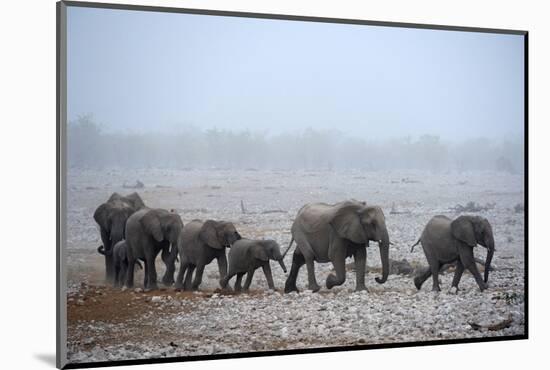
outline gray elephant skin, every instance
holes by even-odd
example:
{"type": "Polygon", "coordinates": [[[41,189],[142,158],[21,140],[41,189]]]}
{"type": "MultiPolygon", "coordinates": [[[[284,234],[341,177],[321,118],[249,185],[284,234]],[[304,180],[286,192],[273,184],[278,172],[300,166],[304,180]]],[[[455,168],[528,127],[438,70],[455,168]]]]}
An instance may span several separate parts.
{"type": "MultiPolygon", "coordinates": [[[[119,287],[124,285],[126,278],[127,271],[129,267],[128,262],[127,250],[128,246],[126,241],[122,240],[115,245],[113,249],[113,253],[115,273],[115,278],[114,283],[115,287],[119,287]]],[[[139,261],[140,260],[136,260],[135,263],[141,270],[143,267],[139,261]]]]}
{"type": "Polygon", "coordinates": [[[204,221],[198,220],[194,220],[185,225],[182,231],[178,248],[180,259],[180,266],[175,285],[176,289],[193,290],[197,290],[201,283],[205,266],[216,259],[218,264],[220,279],[227,275],[227,261],[225,249],[229,247],[234,243],[241,238],[234,225],[230,222],[210,220],[204,221]],[[196,268],[195,277],[192,281],[192,275],[196,268]]]}
{"type": "MultiPolygon", "coordinates": [[[[157,282],[157,275],[155,265],[155,260],[158,254],[162,251],[162,259],[166,266],[166,271],[162,280],[164,285],[169,286],[174,283],[175,261],[177,254],[177,247],[179,238],[183,228],[183,222],[178,214],[162,209],[154,209],[144,208],[134,213],[128,218],[126,226],[126,239],[128,246],[128,265],[132,267],[137,259],[143,260],[145,269],[144,289],[149,290],[158,289],[157,282]]],[[[131,288],[134,282],[134,269],[130,268],[127,273],[126,287],[131,288]]]]}
{"type": "Polygon", "coordinates": [[[291,270],[285,284],[285,292],[297,291],[296,282],[300,267],[306,263],[308,278],[308,290],[317,291],[321,288],[316,282],[314,270],[314,262],[326,263],[331,261],[335,270],[335,274],[330,274],[326,281],[326,287],[330,289],[335,286],[343,284],[346,278],[345,263],[346,257],[354,256],[356,271],[356,290],[365,290],[366,248],[369,241],[375,241],[379,243],[382,268],[382,277],[375,280],[379,283],[386,282],[389,271],[389,238],[382,209],[377,206],[371,206],[355,200],[350,200],[334,204],[318,203],[307,204],[299,210],[291,228],[292,238],[286,253],[295,240],[296,246],[293,257],[291,270]]]}
{"type": "Polygon", "coordinates": [[[269,289],[275,290],[270,264],[270,260],[278,261],[282,269],[286,274],[286,267],[284,264],[279,244],[273,240],[260,240],[240,239],[233,244],[228,253],[228,272],[226,276],[221,279],[220,284],[222,288],[226,288],[229,281],[233,276],[237,275],[234,289],[238,292],[242,291],[241,283],[243,275],[247,272],[247,276],[244,287],[245,292],[249,289],[255,270],[262,266],[268,285],[269,289]]]}
{"type": "Polygon", "coordinates": [[[105,256],[106,278],[106,283],[114,283],[115,275],[113,248],[118,242],[124,239],[126,222],[129,217],[135,212],[145,206],[140,196],[135,192],[126,196],[123,196],[115,192],[110,197],[107,201],[99,206],[95,211],[93,217],[97,224],[99,225],[102,244],[98,249],[99,253],[105,256]]]}
{"type": "Polygon", "coordinates": [[[433,291],[440,291],[438,275],[442,266],[446,264],[456,262],[456,268],[451,288],[457,288],[465,268],[469,270],[474,277],[481,291],[487,288],[490,267],[495,248],[493,232],[489,221],[484,217],[465,215],[452,220],[448,217],[439,215],[432,218],[425,227],[419,239],[411,248],[411,253],[417,244],[421,244],[430,268],[415,277],[414,282],[415,286],[420,289],[425,280],[432,276],[433,280],[433,291]],[[477,243],[487,248],[484,277],[482,278],[477,268],[473,250],[477,243]]]}

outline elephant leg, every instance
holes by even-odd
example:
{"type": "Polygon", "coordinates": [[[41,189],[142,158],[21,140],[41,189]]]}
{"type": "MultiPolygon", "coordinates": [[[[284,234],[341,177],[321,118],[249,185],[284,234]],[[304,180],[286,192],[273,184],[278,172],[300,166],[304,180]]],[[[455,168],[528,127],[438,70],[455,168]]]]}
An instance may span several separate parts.
{"type": "Polygon", "coordinates": [[[121,278],[120,273],[121,267],[119,264],[115,264],[114,279],[114,287],[119,287],[119,285],[121,278]]]}
{"type": "Polygon", "coordinates": [[[198,290],[198,288],[200,285],[202,281],[202,277],[204,270],[205,266],[203,265],[198,265],[196,269],[196,272],[195,277],[192,284],[192,290],[198,290]]]}
{"type": "Polygon", "coordinates": [[[438,261],[432,261],[432,263],[430,263],[430,268],[433,282],[432,291],[440,292],[439,280],[439,276],[440,264],[438,261]]]}
{"type": "Polygon", "coordinates": [[[147,258],[145,263],[147,267],[148,273],[148,283],[146,288],[144,289],[151,290],[158,290],[157,279],[157,275],[155,265],[155,261],[154,257],[149,257],[151,258],[147,258]]]}
{"type": "Polygon", "coordinates": [[[242,279],[245,273],[238,273],[237,276],[236,281],[234,286],[234,290],[237,292],[241,292],[242,291],[242,287],[241,285],[242,279]]]}
{"type": "MultiPolygon", "coordinates": [[[[130,269],[128,269],[126,275],[126,285],[125,283],[126,288],[133,288],[134,282],[134,269],[132,268],[130,269]]],[[[129,255],[128,258],[128,263],[132,265],[132,267],[135,263],[136,259],[132,256],[129,255]]]]}
{"type": "Polygon", "coordinates": [[[332,263],[335,270],[335,274],[330,273],[326,280],[326,288],[330,289],[335,286],[344,284],[346,278],[345,265],[346,252],[345,248],[336,248],[336,249],[332,258],[332,263]]]}
{"type": "Polygon", "coordinates": [[[298,292],[296,285],[297,275],[298,277],[299,270],[305,263],[304,257],[297,247],[293,255],[291,270],[287,279],[285,283],[285,288],[284,292],[287,293],[294,291],[298,292]]]}
{"type": "Polygon", "coordinates": [[[367,290],[365,283],[366,264],[367,254],[366,247],[359,247],[354,254],[354,258],[356,273],[356,291],[367,290]]]}
{"type": "Polygon", "coordinates": [[[122,285],[126,276],[127,275],[129,266],[128,266],[127,262],[123,264],[119,274],[119,286],[123,286],[122,285]]]}
{"type": "Polygon", "coordinates": [[[415,286],[418,290],[420,290],[422,285],[432,274],[431,270],[428,266],[428,268],[424,270],[425,271],[419,274],[414,278],[414,282],[415,286]]]}
{"type": "Polygon", "coordinates": [[[184,275],[188,267],[188,263],[182,258],[180,258],[180,265],[177,277],[176,276],[175,288],[179,290],[184,289],[184,286],[183,281],[184,275]]]}
{"type": "Polygon", "coordinates": [[[192,277],[196,267],[195,265],[189,264],[186,271],[183,288],[184,290],[188,291],[192,290],[192,277]]]}
{"type": "Polygon", "coordinates": [[[452,283],[452,287],[455,287],[458,292],[458,286],[461,279],[462,275],[464,271],[464,266],[460,260],[458,260],[456,264],[456,267],[452,283]]]}
{"type": "Polygon", "coordinates": [[[308,257],[307,259],[306,257],[306,265],[308,276],[308,289],[312,291],[312,292],[316,292],[320,290],[321,287],[318,285],[316,280],[315,273],[314,260],[312,257],[308,257]]]}
{"type": "Polygon", "coordinates": [[[228,284],[228,283],[234,275],[236,275],[237,274],[231,271],[219,280],[221,281],[219,282],[222,289],[226,289],[228,284]]]}
{"type": "Polygon", "coordinates": [[[246,280],[243,289],[245,290],[243,291],[248,291],[255,271],[255,269],[252,269],[248,271],[246,280]]]}
{"type": "Polygon", "coordinates": [[[270,266],[269,261],[262,265],[262,268],[267,281],[268,287],[269,289],[274,290],[275,290],[272,274],[270,266]]]}
{"type": "Polygon", "coordinates": [[[123,283],[125,277],[127,273],[127,262],[123,262],[119,267],[118,265],[118,273],[116,273],[115,282],[117,283],[117,287],[120,287],[123,283]]]}
{"type": "Polygon", "coordinates": [[[146,262],[144,260],[144,275],[143,288],[145,289],[148,285],[149,279],[148,266],[146,262]]]}
{"type": "Polygon", "coordinates": [[[460,260],[466,269],[470,271],[474,277],[481,291],[486,290],[487,286],[478,270],[475,260],[473,252],[473,248],[468,246],[459,246],[459,252],[460,260]]]}
{"type": "Polygon", "coordinates": [[[300,249],[304,257],[307,271],[308,275],[308,289],[314,292],[320,291],[320,287],[317,283],[315,275],[315,269],[314,262],[313,249],[306,238],[302,236],[297,236],[296,241],[297,245],[296,250],[300,249]],[[303,252],[306,251],[306,253],[303,252]]]}

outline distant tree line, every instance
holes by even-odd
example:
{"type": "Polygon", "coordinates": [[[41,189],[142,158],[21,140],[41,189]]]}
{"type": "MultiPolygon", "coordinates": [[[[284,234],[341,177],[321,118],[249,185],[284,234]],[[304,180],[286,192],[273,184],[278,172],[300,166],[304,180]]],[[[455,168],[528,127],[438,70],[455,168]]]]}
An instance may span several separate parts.
{"type": "Polygon", "coordinates": [[[70,167],[86,168],[117,167],[145,168],[150,167],[176,168],[291,169],[350,169],[385,170],[418,169],[436,171],[494,170],[512,173],[523,173],[524,157],[523,137],[512,140],[498,141],[485,138],[472,139],[456,142],[445,142],[435,135],[425,135],[415,138],[410,136],[386,140],[378,140],[350,136],[334,130],[321,130],[309,128],[299,132],[270,135],[266,132],[222,130],[214,128],[203,130],[192,127],[182,127],[178,132],[120,133],[108,132],[95,122],[91,115],[86,115],[68,123],[68,163],[70,167]]]}

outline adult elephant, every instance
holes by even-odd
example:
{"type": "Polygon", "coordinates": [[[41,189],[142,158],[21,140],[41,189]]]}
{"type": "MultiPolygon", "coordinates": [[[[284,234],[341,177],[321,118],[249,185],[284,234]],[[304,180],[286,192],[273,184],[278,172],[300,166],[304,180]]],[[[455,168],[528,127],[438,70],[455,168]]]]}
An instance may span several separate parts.
{"type": "Polygon", "coordinates": [[[379,243],[382,268],[382,277],[375,280],[379,283],[386,282],[389,271],[389,238],[382,209],[377,206],[368,206],[363,202],[349,200],[335,204],[315,203],[308,204],[300,209],[291,227],[292,239],[286,253],[294,240],[297,244],[293,257],[291,270],[285,284],[285,292],[297,291],[296,281],[300,267],[306,263],[308,275],[308,288],[316,293],[320,288],[316,281],[314,270],[314,262],[326,263],[331,261],[335,270],[335,274],[330,274],[325,282],[328,289],[343,284],[346,278],[345,267],[345,257],[353,256],[355,261],[356,275],[356,290],[365,290],[366,248],[369,241],[375,241],[379,243]]]}
{"type": "Polygon", "coordinates": [[[433,277],[433,291],[440,291],[438,275],[441,267],[446,264],[456,262],[456,267],[451,289],[458,291],[458,286],[465,267],[472,273],[481,291],[487,288],[490,266],[494,254],[495,246],[492,228],[488,220],[478,216],[465,215],[452,220],[445,216],[439,215],[432,218],[425,227],[419,239],[411,248],[411,253],[417,244],[421,243],[430,268],[415,276],[414,283],[417,289],[421,289],[422,284],[431,276],[433,277]],[[482,278],[477,268],[473,250],[477,243],[487,248],[484,277],[482,278]]]}
{"type": "Polygon", "coordinates": [[[220,279],[227,275],[227,259],[225,249],[241,238],[234,225],[230,222],[210,220],[204,221],[198,220],[194,220],[184,226],[181,236],[179,246],[180,267],[176,281],[175,289],[197,290],[202,281],[202,276],[206,265],[216,258],[218,265],[220,279]],[[191,282],[194,269],[196,268],[195,278],[191,282]]]}
{"type": "Polygon", "coordinates": [[[124,239],[126,222],[133,213],[145,206],[144,202],[136,192],[123,196],[115,192],[110,197],[107,201],[99,206],[95,211],[93,217],[100,228],[101,241],[103,245],[97,248],[99,253],[105,256],[106,278],[106,282],[114,284],[115,274],[113,251],[114,246],[120,241],[124,239]]]}
{"type": "MultiPolygon", "coordinates": [[[[166,266],[166,271],[162,281],[167,286],[172,285],[174,281],[175,263],[177,252],[178,241],[183,228],[183,222],[178,214],[162,209],[153,209],[145,208],[136,212],[129,217],[126,224],[126,240],[128,245],[127,256],[129,266],[133,266],[137,259],[145,260],[145,274],[144,289],[149,290],[158,289],[157,282],[157,275],[155,265],[155,260],[158,254],[162,251],[162,259],[166,266]]],[[[131,267],[127,272],[126,287],[131,288],[134,282],[134,271],[131,267]]]]}

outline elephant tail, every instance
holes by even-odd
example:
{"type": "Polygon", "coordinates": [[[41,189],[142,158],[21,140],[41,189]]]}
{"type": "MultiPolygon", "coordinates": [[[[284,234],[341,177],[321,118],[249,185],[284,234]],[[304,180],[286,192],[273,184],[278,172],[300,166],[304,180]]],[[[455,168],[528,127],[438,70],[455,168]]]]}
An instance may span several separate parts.
{"type": "Polygon", "coordinates": [[[411,246],[411,248],[410,252],[412,253],[414,249],[414,247],[420,243],[421,242],[421,238],[419,238],[416,243],[411,246]]]}
{"type": "Polygon", "coordinates": [[[141,269],[143,269],[143,267],[140,261],[136,259],[135,264],[141,269]]]}
{"type": "Polygon", "coordinates": [[[291,240],[287,248],[283,254],[281,260],[283,260],[287,253],[290,249],[294,241],[294,237],[292,236],[291,240]]]}

